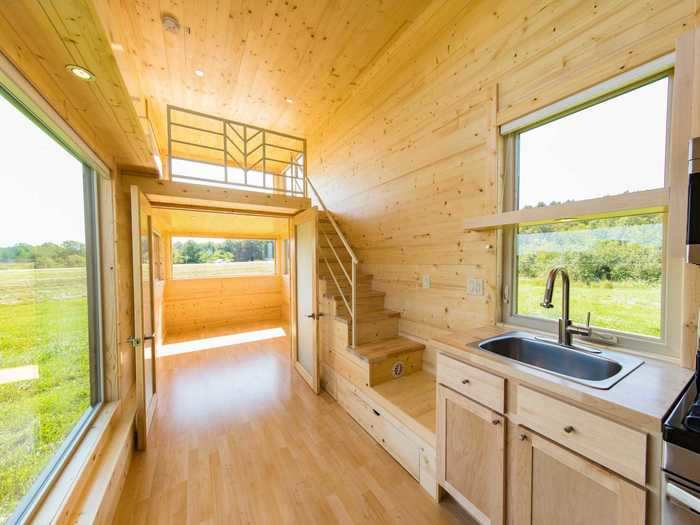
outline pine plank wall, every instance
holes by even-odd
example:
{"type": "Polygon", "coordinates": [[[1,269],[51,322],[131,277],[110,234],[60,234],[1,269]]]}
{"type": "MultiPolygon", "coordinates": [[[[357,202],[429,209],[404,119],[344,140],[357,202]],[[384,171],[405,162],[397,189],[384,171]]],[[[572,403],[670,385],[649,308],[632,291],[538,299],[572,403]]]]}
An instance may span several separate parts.
{"type": "Polygon", "coordinates": [[[440,332],[489,324],[497,320],[498,241],[495,232],[463,232],[464,219],[497,211],[499,170],[497,126],[671,51],[679,35],[693,26],[695,1],[615,1],[595,2],[506,0],[502,1],[435,1],[380,54],[369,68],[359,74],[349,97],[309,138],[309,175],[359,253],[362,271],[374,275],[374,287],[387,292],[386,307],[402,312],[400,328],[404,334],[423,339],[440,332]],[[467,296],[467,278],[485,279],[485,295],[467,296]],[[423,289],[420,278],[430,274],[431,288],[423,289]]]}

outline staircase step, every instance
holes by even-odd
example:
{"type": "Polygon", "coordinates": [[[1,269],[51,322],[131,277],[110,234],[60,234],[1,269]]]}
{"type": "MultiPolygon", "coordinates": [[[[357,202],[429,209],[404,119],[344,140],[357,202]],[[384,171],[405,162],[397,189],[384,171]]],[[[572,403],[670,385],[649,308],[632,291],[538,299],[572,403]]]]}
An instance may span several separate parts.
{"type": "MultiPolygon", "coordinates": [[[[376,291],[365,285],[362,285],[358,287],[357,295],[358,303],[360,299],[374,297],[383,297],[386,295],[385,292],[376,291]]],[[[338,300],[342,300],[342,296],[338,292],[336,287],[332,287],[329,292],[324,293],[324,297],[338,300]]],[[[348,289],[345,294],[345,298],[349,300],[351,297],[351,290],[348,289]]]]}
{"type": "Polygon", "coordinates": [[[425,349],[425,345],[400,336],[395,338],[382,341],[358,345],[354,350],[355,353],[371,364],[376,363],[397,355],[410,352],[421,351],[425,349]]]}
{"type": "MultiPolygon", "coordinates": [[[[384,309],[383,310],[379,310],[362,314],[358,319],[358,323],[370,322],[374,322],[379,321],[390,318],[400,318],[400,313],[392,310],[384,309]]],[[[348,323],[350,319],[348,313],[339,313],[336,315],[336,319],[343,322],[348,323]]]]}

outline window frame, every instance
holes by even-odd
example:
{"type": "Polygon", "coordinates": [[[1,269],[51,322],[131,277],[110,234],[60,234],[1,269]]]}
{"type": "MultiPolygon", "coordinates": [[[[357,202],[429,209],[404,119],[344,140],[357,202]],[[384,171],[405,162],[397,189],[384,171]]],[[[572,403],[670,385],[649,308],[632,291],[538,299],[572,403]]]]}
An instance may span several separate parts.
{"type": "MultiPolygon", "coordinates": [[[[620,196],[613,195],[594,199],[603,206],[594,216],[567,213],[567,209],[573,209],[579,201],[557,205],[560,212],[557,217],[544,221],[509,224],[503,226],[503,240],[501,314],[503,323],[556,334],[556,320],[516,313],[518,292],[517,283],[517,232],[520,226],[535,224],[555,224],[562,220],[600,218],[658,213],[662,216],[663,227],[661,296],[660,300],[661,316],[660,337],[656,337],[630,333],[607,328],[595,327],[595,317],[593,323],[595,334],[601,337],[584,340],[586,344],[603,344],[621,349],[628,349],[649,354],[674,356],[670,343],[675,326],[671,320],[670,295],[675,283],[669,274],[670,264],[669,233],[669,211],[666,203],[653,210],[620,209],[613,201],[606,207],[606,200],[620,196]]],[[[674,79],[674,70],[672,66],[634,80],[604,94],[580,99],[567,108],[508,131],[503,137],[504,178],[503,197],[503,211],[508,212],[519,212],[518,193],[520,179],[519,174],[519,138],[522,133],[586,109],[667,77],[668,83],[664,180],[662,189],[669,189],[669,180],[672,106],[674,79]]],[[[626,196],[643,193],[649,189],[622,194],[626,196]]]]}
{"type": "Polygon", "coordinates": [[[102,289],[100,249],[101,244],[100,229],[100,202],[98,192],[98,170],[95,166],[102,166],[95,159],[87,155],[68,138],[60,136],[59,132],[48,122],[45,115],[32,109],[24,100],[31,95],[14,91],[10,85],[0,82],[0,97],[8,102],[81,164],[83,181],[83,206],[85,226],[86,274],[88,305],[88,344],[90,399],[90,407],[86,409],[59,446],[49,461],[38,474],[26,493],[19,501],[8,519],[7,524],[28,523],[39,510],[79,447],[104,406],[105,392],[104,369],[104,340],[102,308],[103,295],[102,289]]]}
{"type": "Polygon", "coordinates": [[[279,274],[277,252],[277,238],[273,237],[244,236],[222,237],[216,237],[201,235],[170,235],[170,280],[175,281],[182,281],[206,279],[234,279],[252,277],[275,276],[279,274]],[[181,239],[184,238],[196,238],[209,239],[232,240],[255,240],[268,241],[273,243],[273,271],[270,273],[256,273],[236,275],[218,275],[195,277],[175,277],[174,245],[175,239],[181,239]]]}

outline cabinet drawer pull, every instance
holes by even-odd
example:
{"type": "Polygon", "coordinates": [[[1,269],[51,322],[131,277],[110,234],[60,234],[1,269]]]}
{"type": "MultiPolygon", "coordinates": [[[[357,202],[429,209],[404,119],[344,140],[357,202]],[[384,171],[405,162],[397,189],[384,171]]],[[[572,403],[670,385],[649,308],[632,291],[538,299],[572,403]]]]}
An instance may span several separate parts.
{"type": "Polygon", "coordinates": [[[492,424],[494,425],[498,425],[502,422],[498,419],[494,419],[493,421],[492,419],[492,424]]]}
{"type": "Polygon", "coordinates": [[[528,436],[526,434],[522,433],[519,435],[519,439],[522,441],[524,441],[528,439],[528,436]]]}
{"type": "Polygon", "coordinates": [[[575,430],[573,426],[569,425],[569,426],[564,427],[564,432],[568,434],[570,434],[574,432],[575,430]]]}
{"type": "Polygon", "coordinates": [[[376,409],[372,409],[373,413],[377,416],[380,416],[380,414],[376,409]]]}
{"type": "Polygon", "coordinates": [[[470,383],[470,380],[468,379],[464,379],[460,382],[465,385],[470,383]]]}

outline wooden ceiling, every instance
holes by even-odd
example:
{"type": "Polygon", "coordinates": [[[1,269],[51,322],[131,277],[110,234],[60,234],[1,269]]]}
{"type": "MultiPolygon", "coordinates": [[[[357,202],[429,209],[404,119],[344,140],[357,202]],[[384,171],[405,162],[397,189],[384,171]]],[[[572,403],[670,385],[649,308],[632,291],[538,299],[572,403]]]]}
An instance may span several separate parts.
{"type": "Polygon", "coordinates": [[[156,208],[153,210],[154,216],[154,221],[161,234],[188,236],[224,237],[233,238],[237,236],[250,237],[264,237],[275,238],[288,235],[288,218],[253,216],[239,214],[156,208]]]}
{"type": "Polygon", "coordinates": [[[54,109],[86,142],[104,162],[111,166],[118,164],[154,167],[152,148],[124,84],[104,30],[90,0],[1,0],[0,5],[0,50],[34,86],[54,109]],[[77,64],[87,68],[97,76],[94,82],[82,81],[71,75],[64,67],[69,64],[77,64]]]}
{"type": "Polygon", "coordinates": [[[203,0],[196,2],[173,0],[95,0],[96,9],[102,20],[130,94],[136,102],[139,113],[145,112],[146,100],[161,151],[166,150],[165,105],[170,104],[301,136],[306,135],[348,96],[365,71],[430,2],[425,0],[203,0]],[[165,13],[175,16],[181,25],[177,34],[165,31],[161,19],[165,13]],[[201,78],[194,74],[198,68],[205,73],[201,78]]]}

